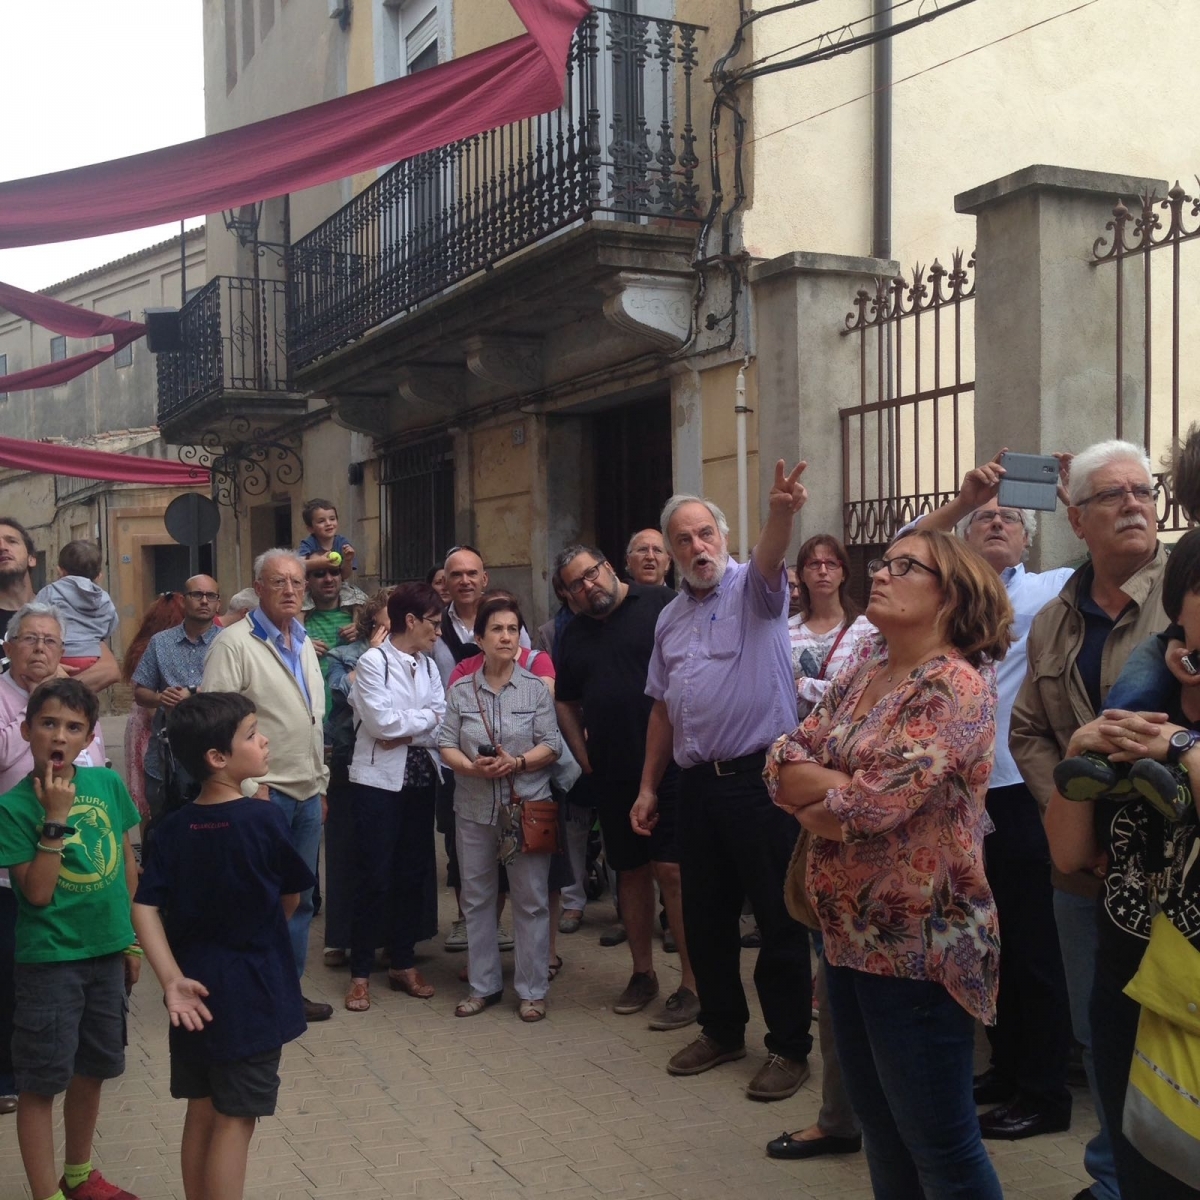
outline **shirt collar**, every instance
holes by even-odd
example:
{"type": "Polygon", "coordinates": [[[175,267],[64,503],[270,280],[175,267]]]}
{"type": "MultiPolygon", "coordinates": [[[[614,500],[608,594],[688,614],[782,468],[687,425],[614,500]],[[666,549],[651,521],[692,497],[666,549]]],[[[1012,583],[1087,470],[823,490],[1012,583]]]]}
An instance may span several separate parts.
{"type": "Polygon", "coordinates": [[[1025,568],[1023,563],[1018,563],[1003,570],[1000,575],[1001,580],[1004,584],[1007,590],[1011,590],[1014,585],[1019,582],[1025,573],[1025,568]]]}
{"type": "Polygon", "coordinates": [[[185,627],[181,622],[177,629],[177,636],[176,641],[180,643],[186,642],[195,645],[195,644],[206,645],[218,631],[218,626],[213,622],[208,628],[195,642],[188,636],[185,627]]]}
{"type": "MultiPolygon", "coordinates": [[[[267,617],[260,607],[252,611],[248,617],[262,635],[273,642],[279,643],[282,639],[282,631],[267,617]]],[[[308,636],[303,625],[296,619],[292,617],[290,630],[293,641],[294,648],[299,649],[308,636]]]]}

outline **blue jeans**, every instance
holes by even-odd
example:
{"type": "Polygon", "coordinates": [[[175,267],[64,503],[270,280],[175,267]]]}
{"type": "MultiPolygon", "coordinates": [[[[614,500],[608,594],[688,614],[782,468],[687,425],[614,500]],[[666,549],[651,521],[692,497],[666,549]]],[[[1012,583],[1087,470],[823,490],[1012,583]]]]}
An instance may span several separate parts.
{"type": "Polygon", "coordinates": [[[875,1200],[1002,1200],[1001,1186],[982,1142],[973,1094],[974,1018],[939,985],[928,981],[884,977],[826,964],[826,980],[837,1048],[849,1097],[863,1128],[864,1144],[875,1200]]]}
{"type": "Polygon", "coordinates": [[[1105,700],[1105,708],[1133,711],[1163,711],[1177,698],[1179,685],[1165,663],[1166,635],[1153,635],[1143,641],[1131,652],[1105,700]]]}
{"type": "MultiPolygon", "coordinates": [[[[311,871],[316,872],[322,830],[320,798],[315,795],[304,800],[298,800],[273,788],[268,788],[270,802],[282,811],[289,828],[293,847],[311,871]]],[[[287,924],[298,976],[303,976],[306,961],[309,931],[313,916],[312,888],[300,894],[299,905],[287,924]]]]}
{"type": "Polygon", "coordinates": [[[1112,1145],[1098,1091],[1093,1060],[1091,1026],[1089,1009],[1096,966],[1097,933],[1095,900],[1055,889],[1053,898],[1055,917],[1066,978],[1072,1025],[1075,1038],[1083,1046],[1083,1062],[1091,1094],[1100,1124],[1100,1132],[1087,1143],[1084,1154],[1084,1167],[1092,1178],[1091,1191],[1096,1200],[1121,1200],[1112,1145]]]}

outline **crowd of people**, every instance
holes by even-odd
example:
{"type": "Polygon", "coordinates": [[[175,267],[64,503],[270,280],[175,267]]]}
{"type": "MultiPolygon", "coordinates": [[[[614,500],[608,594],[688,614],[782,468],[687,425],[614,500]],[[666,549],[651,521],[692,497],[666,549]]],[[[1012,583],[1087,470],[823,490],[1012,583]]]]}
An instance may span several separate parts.
{"type": "MultiPolygon", "coordinates": [[[[102,1082],[123,1072],[124,998],[146,958],[163,988],[170,1022],[171,1094],[188,1102],[180,1157],[188,1200],[241,1196],[254,1120],[275,1110],[281,1047],[334,1009],[301,993],[314,914],[324,911],[324,966],[347,972],[344,1012],[368,1013],[374,973],[417,1001],[434,996],[416,948],[438,934],[438,833],[457,906],[444,949],[466,953],[457,1019],[504,1003],[507,949],[518,1020],[548,1018],[561,938],[580,932],[591,875],[611,874],[631,973],[610,1011],[667,1032],[697,1027],[666,1071],[691,1076],[745,1057],[749,1008],[740,973],[743,912],[752,912],[760,944],[753,976],[767,1050],[745,1091],[759,1102],[790,1098],[808,1078],[814,1016],[822,1059],[822,1105],[816,1123],[771,1140],[766,1153],[791,1160],[864,1151],[875,1195],[893,1200],[1002,1195],[985,1143],[1069,1129],[1076,1054],[1101,1120],[1083,1160],[1091,1181],[1075,1200],[1200,1197],[1200,1155],[1186,1037],[1198,1038],[1186,999],[1200,976],[1200,835],[1189,777],[1200,760],[1200,530],[1186,533],[1169,555],[1157,536],[1157,485],[1144,449],[1116,440],[1061,457],[1061,493],[1083,565],[1027,572],[1036,514],[998,503],[1002,455],[968,472],[953,500],[906,525],[870,566],[866,610],[853,599],[851,557],[833,534],[810,536],[788,566],[805,465],[777,464],[761,535],[742,563],[730,558],[726,518],[707,498],[672,496],[657,528],[634,532],[621,565],[586,544],[565,546],[552,565],[556,615],[531,632],[517,595],[492,587],[481,552],[455,545],[425,579],[367,596],[353,584],[355,555],[328,500],[305,505],[308,539],[258,556],[253,587],[222,606],[218,582],[202,574],[153,604],[119,666],[108,647],[98,558],[81,542],[63,549],[59,583],[33,596],[34,545],[19,523],[0,517],[0,610],[9,665],[0,684],[0,918],[0,1110],[12,1111],[34,1200],[123,1200],[90,1162],[102,1082]],[[125,734],[129,787],[107,768],[94,693],[124,674],[137,704],[125,734]],[[656,925],[679,964],[678,984],[663,996],[654,956],[656,925]],[[56,1169],[51,1106],[65,1092],[66,1167],[56,1169]],[[987,1028],[992,1061],[974,1074],[977,1024],[987,1028]]],[[[1177,459],[1174,492],[1190,513],[1200,508],[1200,434],[1192,433],[1177,459]]]]}

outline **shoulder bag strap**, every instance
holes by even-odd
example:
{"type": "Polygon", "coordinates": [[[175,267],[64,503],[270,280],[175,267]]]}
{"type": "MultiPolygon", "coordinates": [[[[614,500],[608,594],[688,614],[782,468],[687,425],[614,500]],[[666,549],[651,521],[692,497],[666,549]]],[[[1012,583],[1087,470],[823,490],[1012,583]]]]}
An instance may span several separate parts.
{"type": "Polygon", "coordinates": [[[843,625],[830,649],[830,650],[824,661],[820,672],[818,676],[818,680],[824,680],[830,663],[834,656],[841,641],[850,627],[851,622],[843,625]]]}

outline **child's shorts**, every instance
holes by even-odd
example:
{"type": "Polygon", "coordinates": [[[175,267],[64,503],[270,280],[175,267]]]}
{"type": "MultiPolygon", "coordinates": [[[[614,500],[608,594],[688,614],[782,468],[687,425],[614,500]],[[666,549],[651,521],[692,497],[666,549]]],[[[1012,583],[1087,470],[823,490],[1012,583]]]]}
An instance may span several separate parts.
{"type": "Polygon", "coordinates": [[[260,1117],[274,1115],[280,1081],[278,1071],[281,1055],[281,1047],[240,1060],[222,1063],[211,1063],[175,1054],[171,1054],[170,1092],[175,1099],[211,1099],[214,1111],[229,1117],[260,1117]]]}
{"type": "Polygon", "coordinates": [[[61,665],[68,670],[69,674],[73,675],[92,666],[99,660],[99,656],[67,656],[63,655],[60,660],[61,665]]]}
{"type": "Polygon", "coordinates": [[[65,1091],[74,1074],[105,1080],[118,1077],[125,1071],[127,1000],[122,952],[102,957],[63,962],[35,964],[17,963],[15,969],[15,1003],[12,1055],[16,1090],[51,1097],[65,1091]]]}

